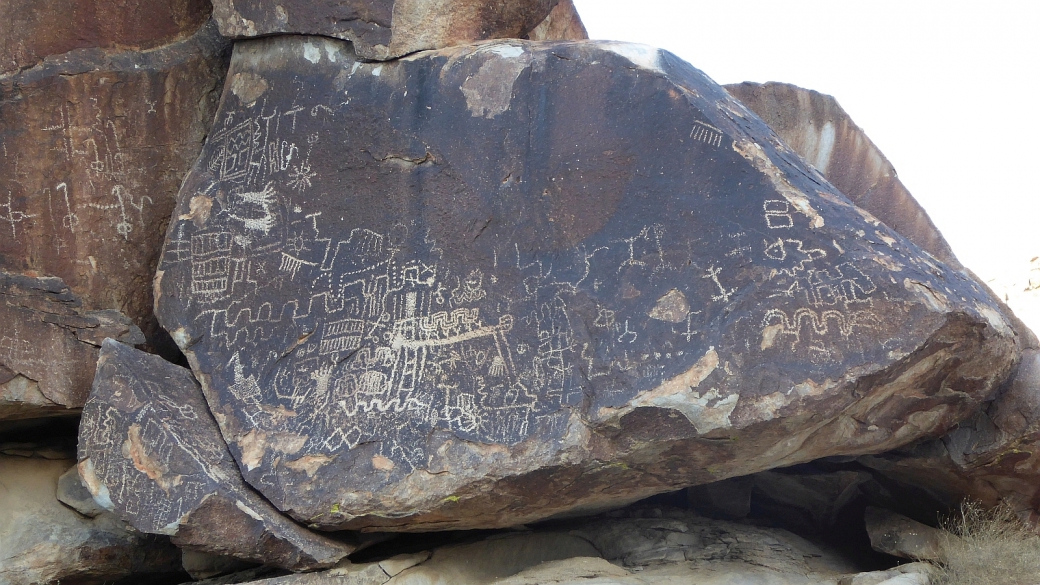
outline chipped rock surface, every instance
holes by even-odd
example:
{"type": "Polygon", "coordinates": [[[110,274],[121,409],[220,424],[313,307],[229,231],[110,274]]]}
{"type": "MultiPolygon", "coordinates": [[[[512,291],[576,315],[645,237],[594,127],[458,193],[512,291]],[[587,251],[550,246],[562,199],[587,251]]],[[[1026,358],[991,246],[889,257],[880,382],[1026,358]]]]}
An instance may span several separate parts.
{"type": "Polygon", "coordinates": [[[761,120],[697,70],[669,54],[648,47],[607,42],[539,43],[500,41],[427,52],[389,63],[359,63],[346,42],[298,35],[237,43],[215,128],[180,194],[155,283],[158,316],[188,357],[245,480],[292,517],[327,529],[420,530],[508,526],[558,514],[615,506],[660,492],[833,455],[876,453],[944,432],[991,396],[1019,357],[1016,337],[991,298],[970,278],[945,266],[850,202],[784,146],[761,120]]]}
{"type": "Polygon", "coordinates": [[[180,552],[164,538],[136,534],[111,514],[101,514],[94,518],[88,518],[61,504],[56,497],[59,479],[66,470],[76,466],[73,460],[50,460],[0,455],[0,544],[0,583],[7,585],[32,585],[57,582],[101,585],[135,573],[143,578],[149,573],[174,573],[180,568],[180,552]]]}
{"type": "Polygon", "coordinates": [[[145,339],[140,329],[118,311],[85,311],[81,300],[58,278],[36,278],[0,271],[0,357],[0,420],[41,417],[74,413],[87,400],[100,343],[107,337],[135,344],[144,343],[145,339]]]}
{"type": "Polygon", "coordinates": [[[103,344],[91,397],[84,409],[79,442],[80,476],[95,500],[144,533],[170,535],[179,546],[297,570],[329,567],[353,550],[351,546],[317,535],[287,520],[243,483],[189,370],[108,339],[103,344]]]}
{"type": "MultiPolygon", "coordinates": [[[[80,298],[84,310],[117,310],[131,318],[151,340],[156,332],[149,287],[179,184],[198,153],[212,118],[226,63],[224,56],[227,43],[210,23],[188,37],[145,51],[84,48],[52,56],[29,68],[0,75],[0,270],[15,274],[58,277],[80,298]]],[[[15,341],[33,343],[30,336],[15,341]]]]}
{"type": "Polygon", "coordinates": [[[242,38],[284,33],[324,35],[352,41],[359,56],[365,59],[386,60],[423,50],[436,49],[487,39],[529,37],[539,40],[572,40],[588,37],[570,0],[515,0],[508,2],[490,2],[479,0],[213,0],[214,15],[224,36],[242,38]]]}

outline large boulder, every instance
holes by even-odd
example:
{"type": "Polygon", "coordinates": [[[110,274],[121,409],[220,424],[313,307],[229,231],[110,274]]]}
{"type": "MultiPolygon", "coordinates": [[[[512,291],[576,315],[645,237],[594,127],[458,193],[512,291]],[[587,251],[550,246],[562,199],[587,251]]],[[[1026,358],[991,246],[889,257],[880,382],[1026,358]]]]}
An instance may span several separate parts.
{"type": "MultiPolygon", "coordinates": [[[[226,64],[227,42],[220,37],[215,26],[209,23],[188,36],[146,51],[121,50],[124,36],[110,37],[116,48],[84,48],[53,56],[28,69],[0,74],[0,270],[31,277],[44,276],[60,278],[87,311],[112,310],[123,313],[139,326],[156,346],[161,338],[154,320],[149,283],[153,275],[180,181],[195,159],[212,119],[226,64]]],[[[121,14],[134,2],[97,2],[111,6],[96,15],[107,22],[118,15],[131,24],[135,13],[121,14]]],[[[48,334],[22,329],[18,344],[35,344],[37,336],[48,334]]]]}
{"type": "Polygon", "coordinates": [[[352,41],[357,54],[364,59],[388,60],[421,50],[436,49],[486,39],[534,37],[540,40],[572,40],[585,37],[584,29],[570,0],[563,0],[561,10],[555,10],[559,0],[522,0],[490,2],[483,0],[277,0],[213,0],[214,15],[225,37],[246,38],[282,33],[323,35],[352,41]]]}
{"type": "Polygon", "coordinates": [[[44,583],[74,583],[86,585],[108,583],[133,574],[142,580],[147,578],[147,574],[176,573],[180,572],[180,551],[165,538],[139,535],[109,513],[86,518],[56,500],[60,475],[76,463],[71,460],[51,460],[0,455],[0,546],[0,582],[9,585],[34,585],[44,583]]]}
{"type": "Polygon", "coordinates": [[[994,302],[972,279],[944,265],[856,206],[785,146],[760,119],[694,68],[663,51],[627,44],[491,42],[421,54],[390,63],[360,63],[347,43],[325,38],[282,37],[237,43],[216,126],[180,194],[155,283],[158,316],[186,353],[244,478],[284,512],[325,529],[416,530],[504,526],[626,502],[664,491],[828,456],[874,453],[942,434],[988,398],[1018,360],[1017,339],[994,302]]]}
{"type": "Polygon", "coordinates": [[[94,499],[144,533],[169,535],[178,546],[296,570],[309,570],[331,566],[353,550],[352,546],[320,536],[287,520],[243,483],[189,370],[108,339],[101,348],[95,382],[80,425],[79,472],[94,499]]]}
{"type": "Polygon", "coordinates": [[[58,278],[33,278],[0,271],[0,323],[4,324],[0,337],[0,420],[72,414],[86,401],[90,389],[99,346],[105,338],[113,338],[127,343],[140,344],[146,341],[139,328],[118,311],[83,311],[81,300],[58,278]]]}

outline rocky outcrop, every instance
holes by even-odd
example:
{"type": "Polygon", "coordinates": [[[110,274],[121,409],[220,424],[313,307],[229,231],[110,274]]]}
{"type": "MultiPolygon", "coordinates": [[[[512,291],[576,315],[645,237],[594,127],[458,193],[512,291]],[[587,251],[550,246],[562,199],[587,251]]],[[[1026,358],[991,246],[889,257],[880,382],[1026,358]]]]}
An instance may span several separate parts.
{"type": "Polygon", "coordinates": [[[836,187],[857,206],[867,211],[920,247],[955,269],[963,268],[946,241],[924,210],[900,181],[894,168],[884,155],[841,107],[834,97],[789,84],[772,82],[763,84],[745,82],[725,86],[727,91],[763,119],[787,145],[815,167],[836,187]]]}
{"type": "Polygon", "coordinates": [[[155,283],[159,317],[187,355],[244,478],[283,511],[325,529],[422,530],[515,525],[558,514],[611,506],[672,489],[828,456],[881,452],[948,429],[991,396],[1018,358],[1015,336],[992,300],[973,280],[939,263],[848,200],[786,148],[762,121],[695,69],[657,49],[624,44],[492,42],[427,53],[388,63],[359,63],[346,43],[315,37],[281,37],[237,44],[217,126],[182,190],[155,283]]]}
{"type": "Polygon", "coordinates": [[[276,2],[272,0],[213,0],[214,16],[220,25],[220,32],[228,37],[245,38],[281,33],[323,35],[351,41],[358,55],[363,59],[386,60],[423,50],[436,49],[487,39],[534,37],[540,40],[572,40],[587,37],[571,1],[564,0],[557,11],[557,0],[523,0],[508,2],[488,2],[484,0],[395,0],[391,1],[353,0],[334,2],[327,0],[293,0],[276,2]]]}
{"type": "Polygon", "coordinates": [[[0,337],[0,420],[69,414],[82,407],[88,395],[99,345],[107,337],[134,344],[144,343],[145,339],[139,328],[118,311],[85,311],[79,298],[58,278],[33,278],[0,271],[0,323],[4,324],[0,337]]]}
{"type": "Polygon", "coordinates": [[[1008,382],[999,397],[961,423],[949,434],[939,439],[923,441],[888,453],[861,457],[859,461],[898,480],[918,486],[952,507],[965,497],[991,507],[1005,500],[1034,524],[1040,522],[1040,410],[1040,354],[1037,350],[1026,350],[1013,379],[1008,382]]]}
{"type": "Polygon", "coordinates": [[[113,581],[133,574],[144,580],[149,574],[178,573],[180,568],[180,552],[165,539],[136,534],[109,513],[88,519],[63,505],[55,498],[59,477],[76,462],[69,460],[50,460],[0,455],[0,511],[0,582],[10,585],[33,585],[43,583],[64,583],[99,584],[113,581]]]}
{"type": "Polygon", "coordinates": [[[149,49],[179,40],[197,30],[208,18],[211,8],[206,0],[8,0],[0,4],[0,72],[9,72],[31,67],[48,57],[79,49],[149,49]]]}
{"type": "Polygon", "coordinates": [[[95,382],[81,421],[79,471],[93,498],[144,533],[169,535],[180,546],[299,571],[331,566],[350,552],[354,547],[311,533],[287,520],[243,484],[203,400],[200,390],[188,370],[108,339],[101,350],[95,382]]]}
{"type": "MultiPolygon", "coordinates": [[[[10,274],[58,277],[82,303],[82,310],[116,310],[131,318],[155,344],[159,335],[152,315],[151,280],[176,193],[184,174],[197,156],[212,117],[224,71],[226,43],[209,24],[186,38],[145,51],[84,48],[50,57],[28,69],[0,74],[0,269],[10,274]]],[[[96,2],[108,8],[96,15],[105,22],[128,3],[96,2]]],[[[133,20],[129,15],[114,29],[133,29],[133,20]]],[[[32,332],[24,331],[29,337],[15,339],[18,344],[35,343],[32,332]]],[[[106,43],[120,45],[126,38],[114,33],[106,43]]],[[[180,14],[175,2],[163,4],[172,13],[180,14]]],[[[67,2],[80,7],[71,13],[94,3],[67,2]]]]}

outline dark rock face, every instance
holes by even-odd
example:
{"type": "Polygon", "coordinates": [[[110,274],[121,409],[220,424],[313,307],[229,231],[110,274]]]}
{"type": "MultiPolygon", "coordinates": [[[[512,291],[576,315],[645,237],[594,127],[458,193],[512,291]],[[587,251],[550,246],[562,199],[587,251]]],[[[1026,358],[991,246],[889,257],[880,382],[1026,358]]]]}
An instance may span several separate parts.
{"type": "Polygon", "coordinates": [[[482,0],[290,0],[213,0],[214,14],[223,35],[237,38],[262,36],[280,33],[312,34],[329,36],[352,41],[359,56],[365,59],[387,60],[425,49],[435,49],[487,39],[524,37],[541,25],[542,40],[569,40],[583,28],[572,6],[556,13],[555,26],[546,20],[558,0],[515,0],[508,2],[489,2],[482,0]]]}
{"type": "Polygon", "coordinates": [[[346,43],[321,38],[285,37],[238,43],[214,132],[182,189],[155,284],[158,316],[186,353],[245,479],[291,516],[327,528],[419,530],[513,525],[569,511],[609,506],[660,492],[831,455],[879,452],[945,431],[988,397],[1018,359],[1017,340],[997,308],[975,282],[939,263],[847,200],[782,144],[763,122],[698,71],[667,53],[627,44],[494,42],[427,53],[390,63],[358,63],[346,43]]]}
{"type": "Polygon", "coordinates": [[[131,344],[144,343],[145,339],[139,328],[118,311],[85,311],[79,298],[58,278],[33,278],[0,271],[0,368],[0,420],[67,414],[83,405],[89,392],[99,346],[107,336],[131,344]]]}
{"type": "Polygon", "coordinates": [[[84,49],[56,56],[26,71],[0,75],[0,269],[10,273],[59,277],[79,297],[85,310],[117,310],[130,317],[151,338],[156,334],[149,286],[181,179],[197,156],[212,118],[225,66],[224,54],[227,44],[209,24],[189,38],[145,52],[84,49]]]}
{"type": "Polygon", "coordinates": [[[195,31],[205,22],[211,10],[207,0],[5,0],[0,6],[0,71],[8,72],[33,66],[47,57],[78,49],[93,48],[148,49],[172,42],[195,31]]]}
{"type": "Polygon", "coordinates": [[[824,176],[856,205],[869,212],[909,240],[950,266],[959,269],[961,265],[925,210],[919,205],[899,179],[895,169],[883,154],[854,122],[833,97],[785,83],[744,83],[725,86],[728,92],[743,103],[772,127],[785,143],[816,167],[824,176]]]}
{"type": "Polygon", "coordinates": [[[305,570],[332,566],[354,548],[311,533],[287,520],[262,499],[245,486],[208,411],[199,388],[188,370],[108,339],[102,347],[91,397],[84,410],[80,433],[79,472],[94,498],[142,532],[171,535],[176,545],[296,570],[305,570]]]}

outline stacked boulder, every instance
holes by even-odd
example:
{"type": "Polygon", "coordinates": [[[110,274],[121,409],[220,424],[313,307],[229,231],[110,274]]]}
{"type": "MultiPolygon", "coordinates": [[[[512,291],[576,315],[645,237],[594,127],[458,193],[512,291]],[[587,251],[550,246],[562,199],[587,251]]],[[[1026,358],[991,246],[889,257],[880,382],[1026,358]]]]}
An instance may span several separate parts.
{"type": "MultiPolygon", "coordinates": [[[[986,409],[1004,412],[1035,395],[1031,333],[960,264],[881,155],[834,103],[805,98],[796,87],[723,87],[668,52],[626,43],[589,41],[570,0],[228,1],[178,1],[138,0],[132,11],[98,0],[88,12],[55,0],[31,17],[6,18],[0,86],[0,318],[11,325],[0,332],[0,421],[82,412],[76,468],[54,489],[82,523],[116,532],[125,557],[153,559],[89,573],[52,555],[28,569],[0,574],[15,584],[176,571],[172,543],[189,553],[182,566],[245,562],[296,572],[337,567],[317,578],[282,576],[276,582],[433,582],[469,565],[473,584],[524,572],[514,582],[601,576],[641,584],[633,572],[666,561],[661,577],[715,570],[715,561],[760,564],[771,549],[783,570],[829,583],[855,569],[797,539],[734,526],[709,528],[684,512],[651,510],[650,519],[609,516],[511,540],[541,552],[481,573],[472,559],[514,546],[493,541],[354,566],[345,558],[395,533],[506,528],[616,509],[649,496],[825,458],[843,457],[905,479],[928,445],[964,445],[986,409]],[[73,13],[78,36],[51,25],[47,11],[73,13]],[[766,124],[775,110],[805,114],[789,127],[766,124]],[[662,535],[636,543],[625,531],[662,535]]],[[[928,468],[963,479],[944,496],[976,494],[963,484],[983,481],[949,450],[928,468]]],[[[1004,431],[988,454],[1028,435],[1031,422],[988,415],[1004,431]]],[[[1020,494],[1023,510],[1040,508],[1009,475],[990,495],[1020,494]]],[[[67,463],[46,465],[46,482],[57,482],[67,463]]]]}
{"type": "Polygon", "coordinates": [[[106,337],[169,354],[177,352],[154,318],[150,286],[180,182],[198,155],[213,116],[227,64],[229,44],[210,21],[211,8],[206,0],[16,1],[0,3],[0,476],[5,487],[0,504],[0,581],[7,583],[89,583],[180,571],[180,552],[163,537],[145,536],[128,528],[120,518],[81,501],[77,512],[58,501],[69,485],[78,486],[74,450],[54,440],[77,415],[88,397],[100,346],[106,337]]]}

